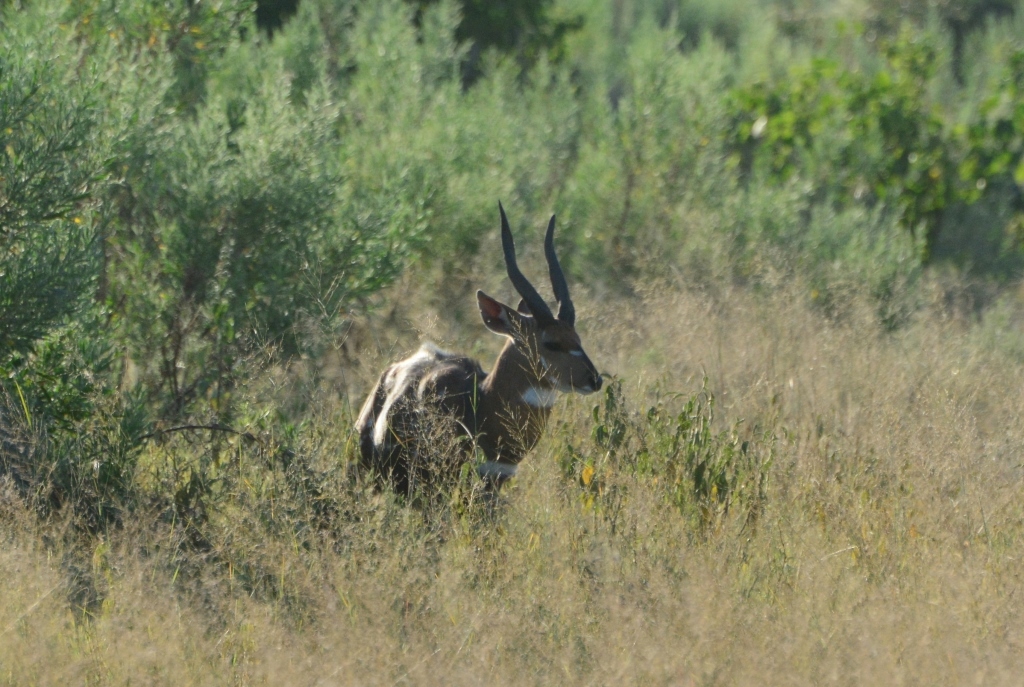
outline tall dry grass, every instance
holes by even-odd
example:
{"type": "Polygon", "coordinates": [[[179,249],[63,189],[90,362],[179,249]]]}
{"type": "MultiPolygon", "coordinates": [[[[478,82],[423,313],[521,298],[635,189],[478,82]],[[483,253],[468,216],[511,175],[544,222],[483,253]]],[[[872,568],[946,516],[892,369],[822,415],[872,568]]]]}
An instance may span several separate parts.
{"type": "MultiPolygon", "coordinates": [[[[695,394],[705,374],[718,403],[717,428],[765,426],[774,436],[766,498],[755,519],[736,507],[698,527],[671,504],[657,479],[628,473],[596,456],[612,500],[584,488],[559,467],[569,444],[597,455],[602,447],[591,439],[593,398],[569,397],[555,413],[549,433],[493,507],[457,500],[428,514],[358,485],[338,465],[348,451],[351,410],[385,359],[415,347],[413,331],[488,356],[498,351],[467,308],[459,322],[423,309],[394,314],[395,332],[353,338],[346,353],[296,383],[297,371],[275,371],[252,395],[307,393],[310,414],[295,449],[307,462],[249,473],[241,463],[217,506],[206,513],[199,544],[185,523],[143,517],[86,544],[30,517],[12,494],[5,496],[0,555],[0,682],[7,684],[341,685],[452,684],[1018,684],[1024,671],[1024,610],[1020,588],[1024,538],[1024,378],[1015,347],[1024,305],[1020,294],[1005,297],[998,323],[959,305],[958,289],[938,282],[922,291],[933,300],[896,333],[883,331],[872,308],[855,296],[826,314],[800,285],[755,292],[749,288],[653,286],[629,299],[578,298],[584,342],[595,361],[622,381],[627,412],[639,418],[670,391],[695,394]]],[[[180,447],[169,441],[146,454],[142,483],[159,484],[180,447]]],[[[238,461],[257,460],[239,444],[238,461]]]]}

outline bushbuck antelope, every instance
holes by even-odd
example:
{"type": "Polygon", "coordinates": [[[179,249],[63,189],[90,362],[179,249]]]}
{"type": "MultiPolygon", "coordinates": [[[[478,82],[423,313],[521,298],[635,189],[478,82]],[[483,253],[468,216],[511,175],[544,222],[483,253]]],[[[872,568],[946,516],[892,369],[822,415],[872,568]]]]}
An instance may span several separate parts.
{"type": "Polygon", "coordinates": [[[551,217],[545,237],[545,253],[554,294],[559,304],[557,318],[517,266],[514,242],[505,211],[499,202],[503,251],[508,277],[523,299],[516,310],[477,290],[477,302],[485,327],[508,339],[489,374],[472,358],[443,351],[427,342],[414,355],[387,368],[368,397],[357,420],[362,465],[389,481],[398,493],[411,493],[417,485],[459,470],[478,446],[486,460],[477,466],[477,473],[494,489],[516,474],[517,466],[540,438],[558,392],[592,393],[601,389],[603,379],[584,351],[575,328],[575,310],[553,244],[555,217],[551,217]],[[460,448],[439,456],[436,429],[440,425],[460,440],[460,448]]]}

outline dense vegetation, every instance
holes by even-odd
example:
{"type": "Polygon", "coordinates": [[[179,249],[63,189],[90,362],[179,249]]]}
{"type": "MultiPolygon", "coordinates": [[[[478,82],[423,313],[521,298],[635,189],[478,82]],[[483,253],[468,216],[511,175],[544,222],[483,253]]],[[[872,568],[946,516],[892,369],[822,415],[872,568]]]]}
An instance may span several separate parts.
{"type": "MultiPolygon", "coordinates": [[[[0,540],[27,554],[0,560],[0,569],[38,570],[52,589],[12,586],[10,607],[0,604],[0,643],[44,641],[46,653],[72,657],[49,673],[30,653],[18,664],[0,656],[0,681],[44,684],[80,670],[93,683],[134,682],[132,667],[114,671],[93,642],[118,618],[117,589],[144,594],[143,577],[183,604],[212,639],[195,663],[152,668],[155,681],[283,680],[257,668],[255,616],[270,612],[272,630],[302,646],[302,634],[348,617],[352,637],[375,631],[387,639],[344,680],[393,683],[421,671],[447,612],[464,646],[473,632],[498,640],[484,674],[514,655],[541,651],[530,672],[507,681],[546,682],[556,670],[593,683],[594,636],[585,634],[682,582],[732,581],[712,595],[740,625],[709,623],[735,652],[737,626],[770,631],[773,612],[791,620],[820,603],[853,613],[872,590],[944,597],[923,571],[948,573],[950,590],[990,570],[995,590],[971,609],[984,619],[947,630],[966,642],[985,636],[999,643],[987,676],[1010,676],[1018,581],[1009,571],[1023,544],[1018,420],[1024,274],[1024,7],[998,0],[942,0],[926,9],[865,0],[836,6],[811,0],[704,3],[691,0],[464,2],[41,0],[0,4],[0,540]],[[617,376],[598,400],[573,400],[534,459],[543,468],[498,503],[481,504],[473,481],[416,509],[364,486],[350,470],[352,416],[376,370],[413,345],[418,330],[487,356],[470,295],[477,286],[506,293],[497,249],[496,202],[501,198],[523,233],[524,262],[540,274],[537,247],[540,217],[558,212],[560,253],[586,314],[580,318],[597,363],[617,376]],[[458,618],[477,611],[456,604],[436,617],[438,600],[476,593],[518,627],[543,617],[542,645],[479,624],[463,637],[458,618]],[[849,593],[797,602],[802,544],[822,569],[850,559],[849,593]],[[566,584],[620,587],[624,608],[596,610],[566,584]],[[799,350],[828,360],[829,384],[803,378],[799,350]],[[955,546],[965,567],[972,540],[986,553],[962,576],[936,552],[955,546]],[[29,614],[45,599],[55,625],[32,626],[29,614]],[[402,618],[388,629],[358,624],[374,617],[402,618]],[[766,616],[742,615],[741,601],[757,600],[766,616]],[[559,612],[531,598],[571,598],[559,612]],[[511,580],[503,561],[533,572],[511,580]]],[[[681,665],[697,684],[744,681],[758,672],[737,660],[734,675],[713,650],[681,665]]],[[[826,681],[836,655],[795,648],[809,681],[826,681]]],[[[673,679],[673,669],[622,668],[625,680],[673,679]]],[[[928,646],[916,645],[894,657],[927,663],[928,646]]]]}

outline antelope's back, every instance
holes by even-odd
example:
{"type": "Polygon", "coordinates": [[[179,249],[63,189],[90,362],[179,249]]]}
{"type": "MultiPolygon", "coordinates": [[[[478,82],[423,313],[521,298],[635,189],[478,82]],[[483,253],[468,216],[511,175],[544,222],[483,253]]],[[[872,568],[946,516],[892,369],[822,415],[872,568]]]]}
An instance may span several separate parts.
{"type": "Polygon", "coordinates": [[[427,342],[413,356],[387,367],[364,404],[356,424],[360,437],[360,452],[362,465],[390,478],[398,490],[407,491],[410,466],[419,458],[430,455],[423,443],[436,438],[437,429],[463,436],[473,435],[477,427],[476,406],[479,385],[486,376],[479,364],[471,358],[446,352],[427,342]]]}

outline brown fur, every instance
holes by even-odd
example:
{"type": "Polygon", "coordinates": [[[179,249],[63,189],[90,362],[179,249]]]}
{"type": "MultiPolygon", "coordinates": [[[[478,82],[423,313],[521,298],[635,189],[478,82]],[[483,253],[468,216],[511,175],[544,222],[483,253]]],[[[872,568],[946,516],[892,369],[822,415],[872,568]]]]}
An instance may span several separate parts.
{"type": "Polygon", "coordinates": [[[510,278],[532,306],[521,304],[517,311],[478,291],[477,296],[482,319],[490,330],[509,339],[488,375],[476,361],[425,344],[416,354],[386,369],[364,404],[357,421],[362,465],[390,482],[399,493],[413,492],[416,484],[433,481],[440,474],[454,474],[479,449],[488,462],[478,468],[479,473],[497,486],[514,474],[517,465],[539,440],[547,421],[556,392],[596,392],[602,385],[601,376],[584,352],[574,326],[575,313],[551,241],[555,218],[549,224],[546,247],[556,293],[563,295],[558,319],[554,316],[516,267],[510,230],[502,210],[503,241],[510,278]]]}

